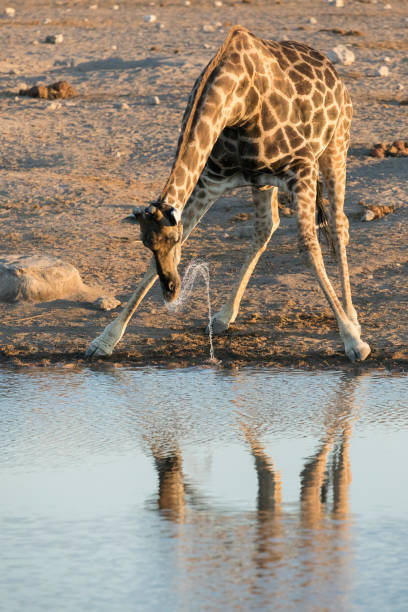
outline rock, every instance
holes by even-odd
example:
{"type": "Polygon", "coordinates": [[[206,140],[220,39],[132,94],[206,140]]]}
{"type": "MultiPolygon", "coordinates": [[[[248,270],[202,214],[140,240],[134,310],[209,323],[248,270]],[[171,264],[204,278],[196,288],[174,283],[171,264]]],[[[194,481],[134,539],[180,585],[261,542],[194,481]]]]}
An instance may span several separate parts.
{"type": "Polygon", "coordinates": [[[349,48],[344,45],[338,45],[330,50],[327,54],[327,56],[332,63],[335,64],[351,65],[355,60],[355,56],[353,52],[349,48]]]}
{"type": "Polygon", "coordinates": [[[184,6],[185,6],[187,7],[191,5],[191,4],[190,0],[184,0],[184,4],[183,2],[184,6]]]}
{"type": "Polygon", "coordinates": [[[9,17],[11,17],[11,18],[15,16],[16,12],[15,8],[11,7],[6,7],[4,11],[4,14],[9,17]]]}
{"type": "Polygon", "coordinates": [[[402,91],[404,89],[404,85],[402,83],[398,83],[396,87],[397,90],[402,91]]]}
{"type": "Polygon", "coordinates": [[[317,23],[317,19],[314,17],[310,17],[307,22],[310,24],[315,24],[317,23]]]}
{"type": "Polygon", "coordinates": [[[160,22],[156,24],[156,29],[159,30],[163,30],[165,29],[165,25],[162,23],[160,22]]]}
{"type": "Polygon", "coordinates": [[[56,258],[42,255],[28,256],[10,255],[0,259],[0,300],[9,302],[20,301],[46,301],[85,293],[87,289],[83,282],[77,269],[73,266],[56,258]]]}
{"type": "Polygon", "coordinates": [[[64,38],[62,34],[54,34],[52,35],[48,35],[45,39],[45,43],[50,44],[59,44],[63,42],[64,38]]]}
{"type": "Polygon", "coordinates": [[[214,26],[213,26],[209,24],[204,24],[202,27],[202,31],[207,33],[214,32],[215,30],[214,26]]]}
{"type": "Polygon", "coordinates": [[[125,111],[130,110],[130,106],[126,103],[125,102],[121,104],[120,108],[125,111]]]}
{"type": "Polygon", "coordinates": [[[395,212],[395,205],[373,205],[365,204],[364,202],[360,202],[364,209],[361,219],[363,221],[370,221],[377,218],[380,219],[386,215],[395,212]]]}
{"type": "Polygon", "coordinates": [[[93,302],[94,304],[99,310],[108,311],[112,310],[116,308],[121,305],[121,302],[114,297],[112,296],[104,296],[98,298],[93,302]]]}
{"type": "Polygon", "coordinates": [[[158,105],[160,104],[160,100],[158,96],[150,96],[147,101],[148,101],[148,104],[153,105],[158,105]]]}
{"type": "Polygon", "coordinates": [[[221,0],[217,0],[214,2],[214,6],[217,8],[219,8],[223,6],[223,4],[221,0]]]}
{"type": "Polygon", "coordinates": [[[147,23],[151,23],[156,22],[157,18],[157,16],[153,14],[149,14],[151,15],[146,15],[144,18],[144,22],[147,23]]]}
{"type": "Polygon", "coordinates": [[[379,76],[384,77],[389,76],[390,72],[388,66],[382,65],[384,66],[381,66],[375,70],[375,76],[379,76]]]}
{"type": "Polygon", "coordinates": [[[65,81],[60,81],[48,86],[41,85],[32,87],[28,89],[20,89],[19,94],[21,96],[28,96],[37,98],[52,99],[65,99],[77,96],[78,95],[76,91],[70,84],[65,81]]]}

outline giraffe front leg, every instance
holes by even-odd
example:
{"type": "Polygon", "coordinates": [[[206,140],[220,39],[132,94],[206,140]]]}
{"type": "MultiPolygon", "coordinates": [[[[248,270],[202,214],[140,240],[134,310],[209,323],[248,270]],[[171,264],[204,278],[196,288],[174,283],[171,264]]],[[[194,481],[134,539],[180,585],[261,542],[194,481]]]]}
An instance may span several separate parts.
{"type": "Polygon", "coordinates": [[[253,242],[242,266],[240,273],[229,298],[220,310],[212,317],[212,326],[214,334],[219,334],[225,332],[228,328],[230,323],[234,322],[238,314],[241,300],[250,278],[261,255],[265,250],[272,235],[279,225],[278,201],[277,197],[278,189],[274,188],[270,190],[260,190],[254,187],[252,190],[256,213],[253,242]]]}
{"type": "Polygon", "coordinates": [[[294,196],[298,212],[299,239],[301,251],[305,253],[308,261],[314,270],[320,285],[337,319],[340,335],[344,343],[346,355],[352,362],[366,359],[371,351],[369,345],[361,340],[359,327],[346,314],[340,302],[326,273],[321,250],[316,233],[314,204],[316,196],[316,172],[314,168],[310,170],[310,176],[303,175],[302,180],[298,180],[297,187],[294,191],[294,196]]]}
{"type": "Polygon", "coordinates": [[[120,341],[126,329],[128,323],[133,314],[145,295],[158,278],[153,258],[148,269],[124,308],[115,320],[108,324],[102,333],[92,341],[85,354],[85,358],[103,357],[110,356],[118,342],[120,341]]]}

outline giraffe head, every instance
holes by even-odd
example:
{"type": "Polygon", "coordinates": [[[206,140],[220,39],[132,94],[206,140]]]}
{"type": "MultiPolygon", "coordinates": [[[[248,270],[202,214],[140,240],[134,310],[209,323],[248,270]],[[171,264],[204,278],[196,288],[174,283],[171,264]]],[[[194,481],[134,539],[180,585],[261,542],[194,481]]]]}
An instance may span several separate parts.
{"type": "Polygon", "coordinates": [[[165,203],[157,202],[146,208],[134,208],[131,216],[125,220],[140,223],[142,243],[152,251],[155,259],[157,273],[159,277],[163,295],[165,301],[172,302],[178,297],[180,291],[181,283],[178,271],[178,266],[181,256],[181,243],[183,231],[181,220],[181,211],[165,203]]]}

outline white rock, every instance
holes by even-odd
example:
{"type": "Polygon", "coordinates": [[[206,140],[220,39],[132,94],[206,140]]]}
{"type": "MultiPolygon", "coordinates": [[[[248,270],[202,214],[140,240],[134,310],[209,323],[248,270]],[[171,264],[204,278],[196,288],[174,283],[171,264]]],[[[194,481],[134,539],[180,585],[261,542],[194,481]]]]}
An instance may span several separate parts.
{"type": "Polygon", "coordinates": [[[165,29],[165,25],[162,23],[160,22],[156,24],[156,29],[160,30],[164,30],[165,29]]]}
{"type": "Polygon", "coordinates": [[[120,6],[121,5],[115,4],[112,6],[113,11],[114,10],[119,10],[120,6]]]}
{"type": "Polygon", "coordinates": [[[384,4],[384,9],[392,9],[392,6],[390,4],[386,4],[385,6],[384,4]]]}
{"type": "Polygon", "coordinates": [[[9,17],[14,17],[16,12],[15,8],[11,7],[6,7],[4,11],[4,14],[9,17]]]}
{"type": "Polygon", "coordinates": [[[49,18],[45,18],[42,23],[44,24],[42,25],[45,25],[50,24],[52,20],[49,18]]]}
{"type": "Polygon", "coordinates": [[[0,300],[10,302],[23,300],[28,301],[47,301],[85,293],[87,289],[83,282],[77,269],[70,264],[53,257],[43,255],[29,256],[10,255],[0,259],[0,300]]]}
{"type": "Polygon", "coordinates": [[[96,4],[92,4],[94,5],[90,5],[89,8],[91,10],[96,10],[98,9],[98,5],[96,4]]]}
{"type": "Polygon", "coordinates": [[[214,2],[214,6],[218,8],[222,7],[223,5],[222,1],[221,0],[217,0],[214,2]]]}
{"type": "Polygon", "coordinates": [[[125,102],[121,104],[121,109],[124,110],[130,110],[130,106],[126,103],[125,102]]]}
{"type": "Polygon", "coordinates": [[[344,0],[335,0],[334,5],[338,8],[343,8],[344,6],[344,0]]]}
{"type": "Polygon", "coordinates": [[[315,17],[311,17],[308,19],[308,23],[311,24],[315,24],[317,23],[317,19],[315,17]]]}
{"type": "Polygon", "coordinates": [[[400,91],[404,89],[404,85],[402,83],[398,83],[396,87],[396,89],[400,91]]]}
{"type": "Polygon", "coordinates": [[[390,71],[389,70],[388,66],[381,66],[375,70],[375,76],[379,76],[384,77],[389,76],[390,71]]]}
{"type": "Polygon", "coordinates": [[[184,0],[184,6],[186,6],[186,7],[191,5],[191,4],[190,0],[184,0]]]}
{"type": "Polygon", "coordinates": [[[214,26],[213,26],[209,24],[204,24],[202,27],[202,31],[207,33],[214,32],[215,30],[214,26]]]}
{"type": "Polygon", "coordinates": [[[149,105],[158,105],[160,104],[160,100],[158,96],[150,96],[147,101],[149,105]]]}
{"type": "Polygon", "coordinates": [[[157,20],[157,16],[153,14],[149,14],[151,15],[146,15],[144,18],[144,22],[147,23],[152,23],[156,21],[157,20]]]}
{"type": "Polygon", "coordinates": [[[64,38],[62,34],[55,34],[53,35],[48,35],[45,40],[46,43],[53,44],[59,44],[63,42],[64,38]]]}
{"type": "Polygon", "coordinates": [[[117,45],[113,45],[112,44],[111,49],[116,51],[117,49],[117,45]]]}
{"type": "Polygon", "coordinates": [[[204,48],[206,49],[210,49],[211,47],[211,45],[207,43],[204,43],[204,48]]]}
{"type": "Polygon", "coordinates": [[[327,56],[332,63],[335,64],[351,65],[355,60],[355,56],[353,52],[348,48],[344,45],[338,45],[332,49],[328,51],[327,56]]]}
{"type": "Polygon", "coordinates": [[[385,58],[384,56],[384,61],[388,63],[391,63],[392,60],[391,57],[387,56],[385,58]]]}

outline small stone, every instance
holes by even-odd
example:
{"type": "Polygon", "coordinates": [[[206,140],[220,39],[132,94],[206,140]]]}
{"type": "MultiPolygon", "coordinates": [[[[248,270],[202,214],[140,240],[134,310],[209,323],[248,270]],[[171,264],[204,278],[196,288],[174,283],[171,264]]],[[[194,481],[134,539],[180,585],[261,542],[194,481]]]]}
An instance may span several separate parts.
{"type": "Polygon", "coordinates": [[[222,7],[223,5],[222,1],[221,0],[217,0],[214,2],[214,6],[218,8],[222,7]]]}
{"type": "Polygon", "coordinates": [[[402,91],[404,89],[404,85],[402,83],[398,83],[396,87],[397,90],[402,91]]]}
{"type": "Polygon", "coordinates": [[[387,56],[386,57],[385,55],[384,60],[386,63],[390,63],[392,61],[391,57],[387,56]]]}
{"type": "Polygon", "coordinates": [[[158,96],[150,96],[147,101],[149,105],[158,105],[160,104],[160,100],[158,96]]]}
{"type": "Polygon", "coordinates": [[[191,5],[191,4],[190,0],[184,0],[184,4],[183,2],[184,6],[185,6],[187,7],[191,5]]]}
{"type": "Polygon", "coordinates": [[[375,76],[379,76],[384,77],[389,76],[389,74],[390,72],[388,67],[384,65],[382,66],[381,66],[375,70],[375,76]]]}
{"type": "Polygon", "coordinates": [[[12,75],[19,75],[20,73],[21,72],[17,69],[15,68],[11,68],[13,69],[10,69],[9,74],[12,75]]]}
{"type": "Polygon", "coordinates": [[[159,30],[163,30],[165,29],[165,25],[163,23],[159,22],[156,25],[156,29],[159,30]]]}
{"type": "Polygon", "coordinates": [[[90,5],[89,9],[91,10],[95,10],[98,9],[98,5],[96,4],[92,4],[94,5],[90,5]]]}
{"type": "Polygon", "coordinates": [[[214,26],[213,26],[209,24],[204,24],[202,27],[202,31],[207,33],[214,32],[215,30],[214,26]]]}
{"type": "Polygon", "coordinates": [[[315,17],[311,17],[308,19],[308,23],[311,24],[315,24],[317,23],[317,19],[315,17]]]}
{"type": "Polygon", "coordinates": [[[42,25],[45,25],[50,24],[52,20],[49,18],[45,18],[42,23],[44,24],[42,25]]]}
{"type": "Polygon", "coordinates": [[[114,10],[119,10],[120,6],[121,5],[115,4],[112,6],[113,11],[114,10]]]}
{"type": "Polygon", "coordinates": [[[344,45],[339,45],[328,51],[327,56],[332,63],[335,64],[351,65],[355,60],[355,56],[353,52],[349,48],[344,45]]]}
{"type": "Polygon", "coordinates": [[[343,8],[344,6],[344,0],[335,0],[334,5],[338,8],[343,8]]]}
{"type": "Polygon", "coordinates": [[[63,42],[64,38],[62,34],[54,34],[52,35],[48,35],[45,40],[45,43],[50,44],[59,44],[63,42]]]}
{"type": "Polygon", "coordinates": [[[156,22],[157,18],[157,16],[153,14],[149,14],[151,15],[146,15],[144,18],[144,22],[147,23],[151,23],[156,22]]]}
{"type": "Polygon", "coordinates": [[[15,8],[11,7],[6,7],[4,11],[4,14],[9,17],[14,17],[16,12],[15,8]]]}
{"type": "Polygon", "coordinates": [[[384,4],[384,9],[388,10],[392,9],[392,8],[391,4],[386,4],[385,6],[384,4]]]}
{"type": "Polygon", "coordinates": [[[130,110],[130,106],[126,103],[122,103],[120,108],[122,109],[120,110],[126,110],[124,111],[130,110]]]}
{"type": "Polygon", "coordinates": [[[207,43],[203,43],[205,44],[203,45],[205,49],[210,49],[211,47],[211,45],[207,43]]]}
{"type": "Polygon", "coordinates": [[[112,310],[116,308],[121,305],[121,302],[114,297],[112,296],[104,296],[97,299],[93,302],[94,304],[99,310],[108,311],[112,310]]]}

